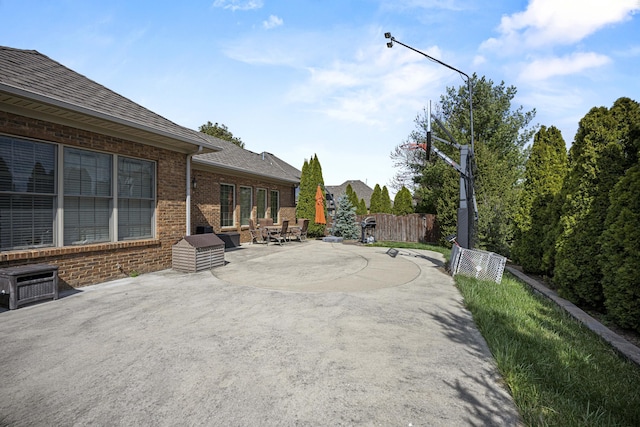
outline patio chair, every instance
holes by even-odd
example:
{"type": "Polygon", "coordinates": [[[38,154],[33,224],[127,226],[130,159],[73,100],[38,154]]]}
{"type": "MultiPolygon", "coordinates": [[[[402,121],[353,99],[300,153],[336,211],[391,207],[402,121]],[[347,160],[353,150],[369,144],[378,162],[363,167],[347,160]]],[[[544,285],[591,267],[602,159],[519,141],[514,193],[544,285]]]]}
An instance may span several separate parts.
{"type": "Polygon", "coordinates": [[[299,219],[298,221],[298,225],[299,227],[292,229],[291,234],[290,232],[290,237],[298,240],[301,242],[305,240],[306,240],[307,232],[309,223],[309,219],[299,219]]]}
{"type": "Polygon", "coordinates": [[[274,240],[278,242],[281,246],[286,241],[288,229],[288,225],[289,221],[288,220],[284,220],[283,219],[281,228],[279,230],[275,230],[269,233],[269,240],[274,240]]]}
{"type": "Polygon", "coordinates": [[[252,245],[254,243],[267,243],[267,239],[266,241],[265,236],[264,230],[261,230],[255,227],[255,224],[252,218],[249,221],[249,229],[252,241],[251,240],[252,245]]]}

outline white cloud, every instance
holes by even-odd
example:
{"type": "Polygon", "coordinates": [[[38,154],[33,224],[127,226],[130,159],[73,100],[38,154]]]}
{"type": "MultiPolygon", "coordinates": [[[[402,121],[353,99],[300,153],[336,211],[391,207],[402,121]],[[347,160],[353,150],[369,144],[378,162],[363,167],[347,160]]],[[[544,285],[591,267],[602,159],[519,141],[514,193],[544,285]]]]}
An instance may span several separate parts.
{"type": "Polygon", "coordinates": [[[591,0],[531,0],[525,11],[502,17],[499,27],[500,37],[486,40],[481,46],[486,49],[511,51],[520,50],[524,47],[535,48],[542,48],[548,46],[576,43],[581,40],[606,26],[627,20],[640,10],[640,2],[636,0],[617,0],[613,1],[591,0]]]}
{"type": "Polygon", "coordinates": [[[544,80],[551,77],[574,74],[590,68],[600,67],[611,62],[610,58],[604,55],[590,52],[584,53],[576,53],[563,57],[559,57],[542,59],[538,59],[526,65],[520,74],[520,79],[528,81],[544,80]]]}
{"type": "Polygon", "coordinates": [[[263,21],[263,28],[267,29],[267,30],[275,28],[279,26],[283,25],[283,20],[280,18],[274,15],[270,15],[268,19],[268,20],[263,21]]]}
{"type": "Polygon", "coordinates": [[[473,64],[474,66],[478,66],[483,64],[487,62],[486,57],[482,55],[476,55],[473,60],[473,64]]]}
{"type": "Polygon", "coordinates": [[[215,0],[212,7],[217,7],[234,11],[239,10],[251,10],[258,9],[262,8],[263,4],[263,0],[215,0]]]}
{"type": "MultiPolygon", "coordinates": [[[[437,97],[441,92],[447,78],[453,75],[443,67],[433,64],[414,52],[402,49],[388,49],[376,42],[368,45],[364,45],[349,58],[310,68],[308,79],[297,84],[289,91],[287,98],[289,103],[305,105],[322,115],[345,122],[357,123],[384,128],[399,120],[410,118],[425,105],[430,96],[437,97]]],[[[436,47],[426,50],[435,57],[441,57],[439,49],[436,47]]]]}

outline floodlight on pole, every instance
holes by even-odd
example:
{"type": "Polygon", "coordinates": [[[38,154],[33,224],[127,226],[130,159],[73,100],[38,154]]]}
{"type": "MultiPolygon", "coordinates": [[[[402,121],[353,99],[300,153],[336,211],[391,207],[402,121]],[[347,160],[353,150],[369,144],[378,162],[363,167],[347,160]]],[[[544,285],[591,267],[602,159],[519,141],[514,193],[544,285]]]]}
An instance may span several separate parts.
{"type": "MultiPolygon", "coordinates": [[[[453,141],[455,146],[460,149],[460,165],[456,164],[439,150],[431,144],[431,109],[429,104],[429,114],[426,150],[434,152],[453,167],[460,172],[460,203],[458,211],[457,225],[458,241],[462,247],[469,249],[473,247],[474,224],[477,219],[477,208],[475,200],[473,170],[474,144],[472,90],[472,80],[466,73],[427,54],[395,39],[390,32],[385,32],[384,37],[390,41],[386,43],[388,48],[392,48],[395,42],[413,51],[422,55],[428,59],[458,73],[466,80],[469,95],[470,131],[470,146],[457,144],[451,135],[436,117],[436,122],[453,141]],[[473,205],[473,210],[469,207],[470,201],[473,205]]],[[[439,141],[451,143],[434,136],[433,138],[439,141]]]]}
{"type": "Polygon", "coordinates": [[[428,59],[452,70],[460,74],[466,81],[468,87],[469,97],[470,121],[470,144],[473,151],[474,147],[473,118],[472,91],[472,83],[469,75],[458,69],[421,51],[403,43],[395,39],[390,32],[386,32],[384,35],[386,39],[391,40],[385,44],[388,48],[392,48],[395,42],[411,50],[424,56],[428,59]]]}

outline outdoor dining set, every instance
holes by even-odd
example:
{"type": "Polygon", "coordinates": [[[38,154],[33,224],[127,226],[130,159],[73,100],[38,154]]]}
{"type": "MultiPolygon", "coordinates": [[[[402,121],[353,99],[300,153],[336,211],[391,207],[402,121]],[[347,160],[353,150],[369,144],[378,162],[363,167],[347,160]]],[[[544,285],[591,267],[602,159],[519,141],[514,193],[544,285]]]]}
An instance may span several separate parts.
{"type": "Polygon", "coordinates": [[[268,245],[271,241],[280,245],[293,240],[302,241],[306,240],[309,219],[298,219],[297,223],[290,225],[288,220],[283,220],[280,225],[275,225],[272,218],[263,218],[258,220],[258,226],[251,218],[249,222],[249,228],[251,235],[252,243],[264,243],[268,245]]]}

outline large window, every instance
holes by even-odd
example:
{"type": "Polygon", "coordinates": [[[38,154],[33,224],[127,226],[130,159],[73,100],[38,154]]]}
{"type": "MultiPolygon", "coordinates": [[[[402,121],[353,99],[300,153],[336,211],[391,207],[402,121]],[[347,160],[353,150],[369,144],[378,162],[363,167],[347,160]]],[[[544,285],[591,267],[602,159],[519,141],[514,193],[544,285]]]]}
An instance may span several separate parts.
{"type": "Polygon", "coordinates": [[[121,156],[4,136],[0,136],[0,250],[10,250],[51,246],[73,245],[141,238],[152,238],[154,234],[156,181],[155,163],[121,156]]]}
{"type": "Polygon", "coordinates": [[[240,217],[241,225],[249,225],[249,221],[251,217],[252,205],[252,187],[240,187],[240,217]]]}
{"type": "Polygon", "coordinates": [[[110,222],[112,207],[112,155],[71,148],[64,148],[64,245],[110,241],[110,222]]]}
{"type": "Polygon", "coordinates": [[[22,140],[0,136],[0,250],[18,249],[54,245],[54,223],[56,200],[56,177],[55,173],[56,157],[56,145],[22,140]]]}
{"type": "Polygon", "coordinates": [[[278,223],[279,221],[278,217],[279,209],[279,192],[275,190],[271,190],[270,195],[270,204],[271,216],[273,219],[274,223],[278,223]]]}
{"type": "Polygon", "coordinates": [[[257,209],[257,219],[266,218],[267,206],[267,190],[260,187],[257,191],[257,203],[256,201],[257,209]]]}
{"type": "Polygon", "coordinates": [[[235,192],[235,186],[228,184],[221,184],[220,193],[221,200],[220,201],[220,208],[221,216],[220,221],[221,227],[230,227],[234,225],[235,192]]]}
{"type": "Polygon", "coordinates": [[[118,162],[118,240],[145,238],[153,237],[153,223],[155,208],[155,164],[152,162],[129,158],[119,157],[118,162]]]}

